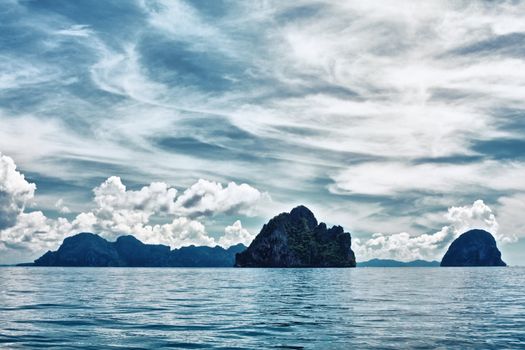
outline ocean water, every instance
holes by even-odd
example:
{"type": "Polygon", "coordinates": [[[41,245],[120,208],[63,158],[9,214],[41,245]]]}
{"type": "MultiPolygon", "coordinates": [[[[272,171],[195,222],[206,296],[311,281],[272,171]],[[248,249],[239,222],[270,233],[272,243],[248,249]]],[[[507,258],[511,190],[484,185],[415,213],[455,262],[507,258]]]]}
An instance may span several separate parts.
{"type": "Polygon", "coordinates": [[[481,348],[486,349],[525,348],[525,268],[368,268],[346,269],[281,269],[79,268],[54,268],[4,267],[0,270],[0,349],[7,349],[107,349],[211,348],[230,349],[261,348],[320,349],[379,348],[388,349],[411,348],[481,348]]]}

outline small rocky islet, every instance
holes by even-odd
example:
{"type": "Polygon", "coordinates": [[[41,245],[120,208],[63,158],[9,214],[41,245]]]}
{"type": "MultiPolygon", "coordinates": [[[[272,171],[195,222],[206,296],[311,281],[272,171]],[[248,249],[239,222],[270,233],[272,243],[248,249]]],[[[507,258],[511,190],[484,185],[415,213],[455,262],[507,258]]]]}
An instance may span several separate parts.
{"type": "Polygon", "coordinates": [[[441,266],[446,267],[482,266],[507,266],[505,262],[501,259],[501,253],[497,247],[496,241],[492,234],[484,230],[474,229],[464,233],[451,243],[441,262],[441,266]]]}
{"type": "MultiPolygon", "coordinates": [[[[221,247],[191,246],[174,249],[164,245],[146,244],[131,235],[121,236],[114,242],[110,242],[96,234],[86,232],[77,234],[65,239],[57,251],[49,251],[33,263],[22,265],[43,266],[141,267],[323,267],[356,267],[356,258],[351,246],[351,235],[340,226],[327,227],[325,223],[319,223],[312,212],[306,206],[299,206],[286,213],[282,213],[274,217],[266,224],[248,247],[239,244],[226,249],[221,247]]],[[[482,230],[470,230],[459,237],[451,244],[441,262],[416,261],[407,263],[390,260],[373,259],[367,262],[357,264],[357,266],[382,267],[423,266],[507,266],[502,260],[494,238],[489,232],[482,230]]]]}

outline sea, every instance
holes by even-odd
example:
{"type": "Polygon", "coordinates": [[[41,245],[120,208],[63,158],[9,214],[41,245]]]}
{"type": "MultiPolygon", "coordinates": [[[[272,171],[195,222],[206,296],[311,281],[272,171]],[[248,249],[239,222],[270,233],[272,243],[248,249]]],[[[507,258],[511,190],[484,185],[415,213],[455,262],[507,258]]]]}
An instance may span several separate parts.
{"type": "Polygon", "coordinates": [[[192,349],[513,349],[525,348],[525,268],[371,268],[337,269],[147,268],[94,268],[0,267],[0,349],[158,349],[169,348],[192,349]]]}

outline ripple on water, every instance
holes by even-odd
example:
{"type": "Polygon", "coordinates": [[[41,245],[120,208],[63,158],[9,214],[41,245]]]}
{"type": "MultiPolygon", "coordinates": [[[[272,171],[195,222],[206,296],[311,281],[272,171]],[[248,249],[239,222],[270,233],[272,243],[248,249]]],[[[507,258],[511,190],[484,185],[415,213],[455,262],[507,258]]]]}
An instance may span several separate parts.
{"type": "Polygon", "coordinates": [[[383,348],[387,349],[408,348],[477,348],[492,349],[525,347],[525,296],[522,289],[525,284],[525,268],[488,268],[448,269],[430,268],[408,269],[111,269],[42,268],[2,267],[0,273],[0,348],[133,349],[170,348],[211,348],[234,349],[267,348],[293,349],[312,348],[383,348]]]}

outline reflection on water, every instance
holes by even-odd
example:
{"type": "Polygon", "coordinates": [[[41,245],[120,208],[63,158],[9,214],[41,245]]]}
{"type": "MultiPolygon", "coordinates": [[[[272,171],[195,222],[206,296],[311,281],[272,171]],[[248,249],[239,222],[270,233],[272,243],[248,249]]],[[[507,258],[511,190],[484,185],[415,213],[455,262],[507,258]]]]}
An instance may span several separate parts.
{"type": "Polygon", "coordinates": [[[525,268],[384,268],[332,269],[214,269],[38,268],[0,268],[0,348],[67,348],[90,349],[115,348],[334,348],[491,348],[495,349],[525,347],[525,268]]]}

